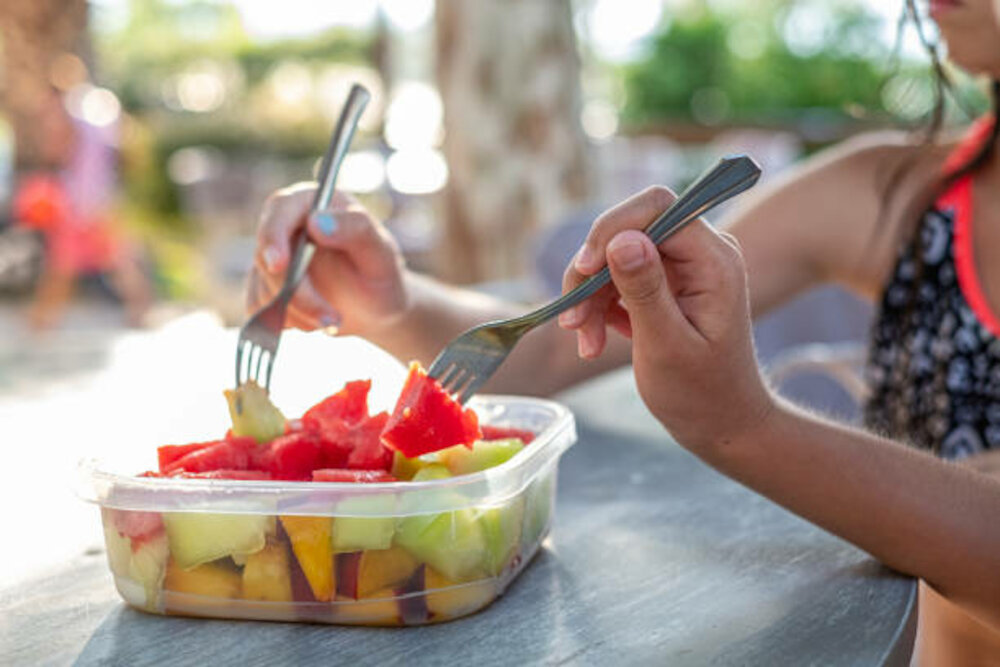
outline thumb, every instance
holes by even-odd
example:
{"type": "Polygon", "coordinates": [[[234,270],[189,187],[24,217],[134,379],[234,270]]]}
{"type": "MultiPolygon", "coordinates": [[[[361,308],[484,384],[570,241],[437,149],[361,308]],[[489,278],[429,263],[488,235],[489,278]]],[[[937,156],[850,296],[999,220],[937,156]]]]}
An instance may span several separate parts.
{"type": "Polygon", "coordinates": [[[659,252],[653,243],[644,233],[634,230],[619,232],[608,244],[606,250],[611,277],[621,296],[628,313],[634,335],[659,337],[691,327],[682,313],[670,288],[659,252]]]}

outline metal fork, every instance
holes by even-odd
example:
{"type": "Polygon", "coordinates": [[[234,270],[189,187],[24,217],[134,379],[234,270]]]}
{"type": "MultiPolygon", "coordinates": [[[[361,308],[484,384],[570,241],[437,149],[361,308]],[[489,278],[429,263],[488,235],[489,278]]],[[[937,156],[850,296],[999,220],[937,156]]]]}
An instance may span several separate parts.
{"type": "MultiPolygon", "coordinates": [[[[574,289],[550,303],[522,316],[509,319],[484,323],[461,334],[446,346],[431,365],[428,374],[439,381],[445,390],[454,395],[462,405],[492,376],[524,334],[591,296],[610,281],[610,270],[606,267],[586,280],[574,289]]],[[[688,187],[672,205],[643,231],[656,243],[660,243],[715,206],[748,189],[756,183],[761,172],[757,164],[746,155],[726,156],[688,187]]]]}
{"type": "MultiPolygon", "coordinates": [[[[268,390],[274,362],[285,322],[287,307],[298,285],[304,277],[316,249],[303,230],[296,236],[288,269],[282,287],[272,300],[250,317],[240,330],[236,353],[236,387],[253,380],[268,390]]],[[[360,117],[371,97],[368,90],[355,83],[350,91],[317,174],[318,187],[311,209],[311,214],[321,214],[328,209],[334,194],[336,179],[342,162],[348,150],[360,117]]]]}

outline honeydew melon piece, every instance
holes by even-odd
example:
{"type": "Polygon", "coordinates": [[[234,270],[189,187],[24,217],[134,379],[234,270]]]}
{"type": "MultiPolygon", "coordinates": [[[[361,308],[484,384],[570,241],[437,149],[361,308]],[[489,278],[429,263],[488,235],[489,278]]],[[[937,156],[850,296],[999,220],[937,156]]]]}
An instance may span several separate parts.
{"type": "Polygon", "coordinates": [[[335,584],[334,577],[335,569],[331,538],[333,530],[333,521],[330,517],[314,516],[281,516],[281,523],[291,542],[294,554],[316,600],[327,601],[332,600],[335,584]]]}
{"type": "Polygon", "coordinates": [[[471,449],[461,445],[448,448],[437,453],[439,459],[449,470],[454,475],[460,475],[473,473],[497,466],[511,459],[525,447],[523,443],[518,437],[498,440],[477,441],[471,449]]]}
{"type": "Polygon", "coordinates": [[[393,462],[390,472],[396,479],[404,481],[411,481],[418,472],[423,468],[437,461],[436,455],[432,454],[409,458],[397,451],[393,452],[393,462]]]}
{"type": "Polygon", "coordinates": [[[482,526],[486,543],[487,570],[489,574],[495,576],[501,573],[517,552],[520,542],[524,519],[524,511],[525,503],[523,498],[519,497],[502,506],[481,510],[478,519],[482,526]]]}
{"type": "Polygon", "coordinates": [[[239,556],[254,553],[265,547],[267,535],[274,533],[274,516],[254,514],[229,514],[186,512],[171,512],[162,514],[172,557],[180,568],[187,569],[227,556],[239,556]]]}
{"type": "Polygon", "coordinates": [[[286,426],[286,420],[283,414],[273,405],[266,390],[255,382],[250,381],[233,390],[225,390],[224,393],[228,403],[233,426],[232,435],[253,437],[259,443],[267,442],[284,434],[286,426]]]}
{"type": "Polygon", "coordinates": [[[435,463],[427,465],[419,470],[414,476],[411,481],[416,482],[437,480],[449,478],[452,474],[447,467],[439,463],[435,463]]]}
{"type": "Polygon", "coordinates": [[[397,528],[396,543],[406,549],[418,560],[426,563],[449,578],[460,581],[470,579],[482,574],[485,566],[487,544],[483,528],[472,510],[465,509],[431,515],[418,515],[401,519],[397,528]]]}
{"type": "Polygon", "coordinates": [[[371,517],[337,516],[334,520],[332,539],[332,550],[338,553],[369,550],[387,550],[391,545],[396,526],[396,517],[390,516],[395,508],[395,498],[391,496],[361,496],[343,500],[337,504],[337,512],[346,514],[357,513],[383,513],[389,515],[371,517]]]}
{"type": "MultiPolygon", "coordinates": [[[[400,518],[397,523],[395,543],[408,551],[418,560],[426,563],[452,579],[463,580],[481,575],[486,561],[486,541],[483,529],[472,509],[465,509],[439,513],[414,515],[400,518]]],[[[444,465],[434,464],[421,469],[414,478],[414,482],[450,478],[451,474],[444,465]]]]}
{"type": "Polygon", "coordinates": [[[523,543],[529,547],[542,538],[548,529],[552,505],[552,496],[555,479],[555,471],[552,470],[533,482],[527,491],[524,526],[523,543]]]}

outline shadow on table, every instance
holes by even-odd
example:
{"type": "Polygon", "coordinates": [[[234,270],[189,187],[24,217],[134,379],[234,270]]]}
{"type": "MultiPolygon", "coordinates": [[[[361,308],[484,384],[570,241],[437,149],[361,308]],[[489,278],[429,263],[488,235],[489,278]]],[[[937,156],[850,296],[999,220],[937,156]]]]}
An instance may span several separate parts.
{"type": "Polygon", "coordinates": [[[444,624],[411,628],[373,628],[165,617],[143,613],[122,604],[111,611],[89,639],[74,664],[81,667],[95,665],[140,667],[147,665],[237,664],[241,666],[298,664],[405,665],[447,665],[473,663],[478,665],[535,664],[556,660],[582,652],[578,640],[595,636],[574,617],[571,628],[556,609],[579,608],[573,601],[575,586],[555,555],[543,548],[524,572],[493,605],[473,616],[444,624]]]}

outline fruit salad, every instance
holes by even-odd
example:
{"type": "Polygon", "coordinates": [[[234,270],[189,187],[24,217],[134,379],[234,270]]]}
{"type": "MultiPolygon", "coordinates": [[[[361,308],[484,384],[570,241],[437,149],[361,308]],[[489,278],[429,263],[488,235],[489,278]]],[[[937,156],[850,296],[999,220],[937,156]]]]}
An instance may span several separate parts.
{"type": "Polygon", "coordinates": [[[552,516],[558,456],[573,442],[572,419],[562,406],[532,399],[480,398],[475,410],[463,408],[417,365],[413,365],[394,411],[371,415],[368,406],[369,380],[351,382],[295,419],[287,419],[258,385],[248,384],[226,393],[233,427],[219,440],[158,447],[156,469],[132,476],[113,475],[90,465],[95,499],[101,506],[109,564],[120,594],[132,605],[157,613],[234,618],[376,625],[413,625],[449,620],[477,611],[495,599],[531,558],[548,531],[552,516]]]}

